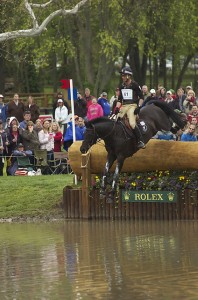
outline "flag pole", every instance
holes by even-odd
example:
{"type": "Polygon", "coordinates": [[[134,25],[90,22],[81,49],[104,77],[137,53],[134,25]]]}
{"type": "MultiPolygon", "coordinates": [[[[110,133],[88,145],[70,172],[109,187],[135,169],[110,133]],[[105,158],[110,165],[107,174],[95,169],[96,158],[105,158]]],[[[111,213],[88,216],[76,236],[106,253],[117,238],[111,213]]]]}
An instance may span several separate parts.
{"type": "MultiPolygon", "coordinates": [[[[72,126],[73,138],[73,142],[77,141],[76,140],[76,133],[75,126],[74,111],[74,104],[73,89],[73,81],[74,80],[70,79],[70,88],[71,104],[72,120],[72,126]]],[[[76,186],[77,184],[77,175],[74,176],[74,182],[76,186]]]]}

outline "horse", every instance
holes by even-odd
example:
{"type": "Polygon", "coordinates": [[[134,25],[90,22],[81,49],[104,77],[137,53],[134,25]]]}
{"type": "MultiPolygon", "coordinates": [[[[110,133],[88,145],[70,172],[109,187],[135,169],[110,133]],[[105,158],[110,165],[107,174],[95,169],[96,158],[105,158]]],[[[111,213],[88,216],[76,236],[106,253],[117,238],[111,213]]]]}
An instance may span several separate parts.
{"type": "MultiPolygon", "coordinates": [[[[131,129],[129,131],[122,120],[118,120],[116,121],[106,117],[102,117],[86,122],[86,129],[84,139],[80,148],[81,153],[86,153],[90,148],[93,145],[100,139],[104,140],[105,146],[107,153],[107,158],[103,175],[101,179],[100,198],[106,197],[106,192],[107,176],[115,160],[116,162],[116,166],[111,185],[111,190],[107,196],[107,202],[111,203],[113,201],[117,187],[117,183],[119,178],[119,174],[122,168],[125,159],[135,154],[138,150],[136,138],[131,129]]],[[[170,131],[174,125],[177,126],[177,130],[183,129],[186,124],[186,120],[179,114],[172,109],[167,103],[156,100],[149,103],[140,110],[139,116],[139,120],[137,123],[142,133],[145,144],[160,130],[170,131]]]]}

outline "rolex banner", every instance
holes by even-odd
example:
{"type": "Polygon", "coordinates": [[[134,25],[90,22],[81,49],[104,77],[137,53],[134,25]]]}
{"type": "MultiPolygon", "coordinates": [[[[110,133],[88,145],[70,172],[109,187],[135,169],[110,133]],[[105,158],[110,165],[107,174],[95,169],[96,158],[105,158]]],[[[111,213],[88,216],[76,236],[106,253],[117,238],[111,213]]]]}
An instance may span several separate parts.
{"type": "Polygon", "coordinates": [[[122,190],[122,202],[158,202],[175,203],[177,200],[177,192],[173,191],[150,191],[144,190],[138,191],[132,190],[134,191],[128,190],[122,190]]]}

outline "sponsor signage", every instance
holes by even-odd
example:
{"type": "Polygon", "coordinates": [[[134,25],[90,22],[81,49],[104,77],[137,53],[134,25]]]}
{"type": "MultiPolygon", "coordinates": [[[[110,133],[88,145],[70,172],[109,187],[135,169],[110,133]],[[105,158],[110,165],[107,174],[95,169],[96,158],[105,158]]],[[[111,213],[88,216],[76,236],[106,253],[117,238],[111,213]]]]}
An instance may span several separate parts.
{"type": "Polygon", "coordinates": [[[163,203],[161,202],[169,203],[173,203],[177,202],[177,192],[173,191],[158,191],[136,190],[130,191],[132,190],[122,190],[122,202],[152,202],[163,203]]]}

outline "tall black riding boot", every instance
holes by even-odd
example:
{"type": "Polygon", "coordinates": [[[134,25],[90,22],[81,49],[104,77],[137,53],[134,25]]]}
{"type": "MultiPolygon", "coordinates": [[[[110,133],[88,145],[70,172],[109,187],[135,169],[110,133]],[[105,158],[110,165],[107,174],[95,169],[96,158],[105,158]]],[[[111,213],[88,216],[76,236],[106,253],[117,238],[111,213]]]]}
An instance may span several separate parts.
{"type": "Polygon", "coordinates": [[[146,147],[143,141],[143,138],[140,130],[138,126],[136,125],[134,129],[133,128],[136,137],[137,139],[138,144],[137,146],[140,150],[141,148],[143,149],[147,148],[146,147]]]}

